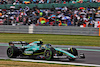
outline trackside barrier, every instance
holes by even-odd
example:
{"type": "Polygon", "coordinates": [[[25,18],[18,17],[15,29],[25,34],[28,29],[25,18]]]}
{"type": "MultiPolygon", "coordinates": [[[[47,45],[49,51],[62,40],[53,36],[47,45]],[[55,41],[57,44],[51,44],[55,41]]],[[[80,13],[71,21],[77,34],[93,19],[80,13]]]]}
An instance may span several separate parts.
{"type": "Polygon", "coordinates": [[[34,30],[33,33],[36,34],[58,34],[71,35],[82,35],[95,36],[99,36],[99,28],[88,27],[84,28],[77,27],[69,26],[60,26],[62,27],[56,26],[34,26],[34,30]]]}
{"type": "Polygon", "coordinates": [[[35,26],[30,25],[29,28],[29,33],[33,33],[33,27],[35,26]]]}
{"type": "Polygon", "coordinates": [[[29,31],[29,26],[17,26],[5,25],[0,25],[0,32],[5,33],[28,33],[29,32],[28,29],[29,31]]]}
{"type": "Polygon", "coordinates": [[[0,25],[0,32],[3,33],[25,33],[38,34],[56,34],[69,35],[82,35],[95,36],[100,36],[100,28],[87,27],[83,28],[71,26],[60,26],[62,27],[56,26],[32,26],[34,25],[28,26],[18,26],[4,25],[0,25]]]}

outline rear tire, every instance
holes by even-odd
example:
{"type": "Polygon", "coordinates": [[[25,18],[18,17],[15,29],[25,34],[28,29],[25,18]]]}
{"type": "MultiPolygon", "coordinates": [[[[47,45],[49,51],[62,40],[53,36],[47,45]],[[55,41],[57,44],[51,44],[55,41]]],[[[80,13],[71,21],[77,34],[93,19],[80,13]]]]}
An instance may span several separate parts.
{"type": "Polygon", "coordinates": [[[10,58],[15,58],[19,55],[19,51],[17,47],[13,46],[9,46],[7,50],[7,56],[10,58]]]}

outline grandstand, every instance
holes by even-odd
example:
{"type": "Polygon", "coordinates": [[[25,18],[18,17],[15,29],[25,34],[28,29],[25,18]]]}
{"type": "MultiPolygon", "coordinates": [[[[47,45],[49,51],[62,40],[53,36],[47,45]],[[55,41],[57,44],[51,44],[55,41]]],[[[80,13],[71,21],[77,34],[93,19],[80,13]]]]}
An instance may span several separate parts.
{"type": "Polygon", "coordinates": [[[0,25],[14,25],[12,26],[19,25],[29,25],[33,24],[37,26],[66,26],[71,26],[88,27],[96,27],[94,28],[100,27],[100,23],[99,21],[100,15],[99,15],[100,13],[99,0],[97,1],[92,0],[94,1],[89,0],[91,1],[85,0],[79,0],[73,1],[59,0],[53,1],[55,0],[38,0],[40,1],[36,0],[31,1],[29,0],[21,0],[11,1],[7,0],[9,1],[2,0],[1,2],[2,6],[1,4],[0,9],[1,7],[0,12],[0,25]]]}

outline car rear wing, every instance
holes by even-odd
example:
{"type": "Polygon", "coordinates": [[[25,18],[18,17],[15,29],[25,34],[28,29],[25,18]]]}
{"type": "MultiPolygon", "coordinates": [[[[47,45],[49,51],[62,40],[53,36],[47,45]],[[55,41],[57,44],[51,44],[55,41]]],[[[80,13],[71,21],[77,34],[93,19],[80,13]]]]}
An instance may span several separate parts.
{"type": "Polygon", "coordinates": [[[10,43],[9,41],[9,46],[12,46],[10,45],[14,46],[14,44],[18,44],[25,45],[23,44],[27,45],[28,43],[24,41],[11,41],[10,43]]]}

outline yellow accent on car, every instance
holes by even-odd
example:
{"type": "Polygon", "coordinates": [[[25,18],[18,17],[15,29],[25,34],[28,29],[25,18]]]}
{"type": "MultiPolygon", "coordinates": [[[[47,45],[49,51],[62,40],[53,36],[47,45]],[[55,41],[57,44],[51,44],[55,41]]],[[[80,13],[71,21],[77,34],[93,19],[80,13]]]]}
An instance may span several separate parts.
{"type": "Polygon", "coordinates": [[[71,48],[72,53],[73,51],[71,46],[71,48]]]}
{"type": "Polygon", "coordinates": [[[42,41],[42,39],[38,39],[38,41],[42,41]]]}
{"type": "Polygon", "coordinates": [[[42,53],[34,53],[33,55],[45,54],[43,53],[45,52],[40,52],[42,53]]]}

